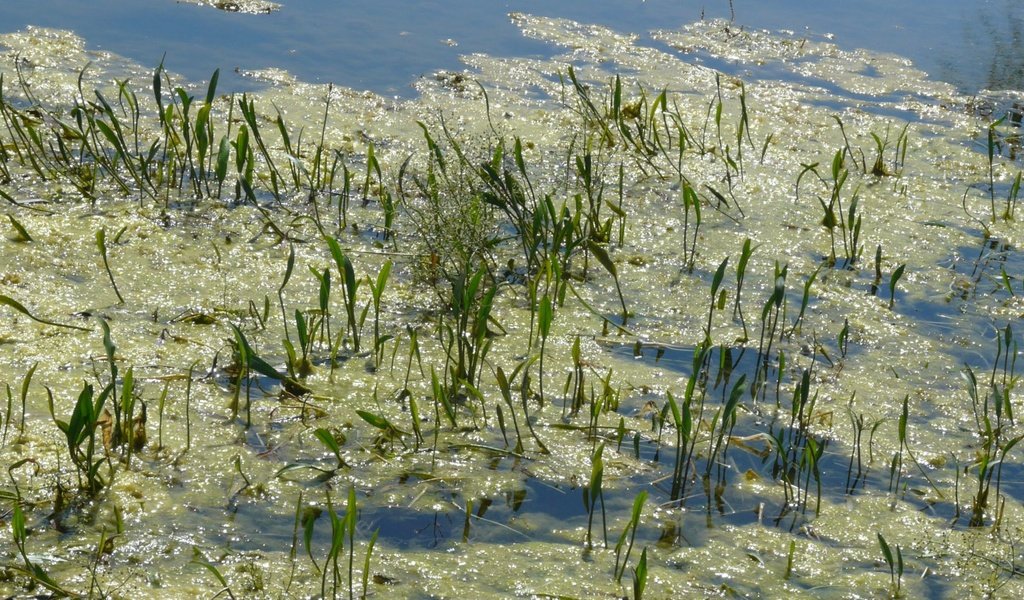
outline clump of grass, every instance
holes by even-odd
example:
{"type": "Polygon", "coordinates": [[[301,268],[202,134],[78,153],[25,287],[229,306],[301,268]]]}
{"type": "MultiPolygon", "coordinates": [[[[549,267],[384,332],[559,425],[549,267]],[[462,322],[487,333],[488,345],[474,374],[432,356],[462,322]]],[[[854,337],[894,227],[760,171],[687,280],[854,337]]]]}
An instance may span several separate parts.
{"type": "Polygon", "coordinates": [[[103,441],[97,437],[97,433],[105,402],[112,392],[114,384],[112,383],[104,387],[98,395],[94,395],[94,387],[90,384],[84,384],[69,421],[64,421],[56,417],[52,392],[47,388],[51,418],[64,435],[70,459],[76,470],[79,488],[93,497],[110,484],[113,476],[113,467],[109,467],[107,476],[102,475],[101,470],[107,459],[102,455],[103,441]]]}
{"type": "MultiPolygon", "coordinates": [[[[356,493],[354,487],[349,487],[345,513],[340,518],[336,511],[329,490],[326,494],[327,513],[330,521],[330,545],[322,566],[314,559],[312,549],[312,539],[316,519],[323,512],[316,508],[301,516],[304,531],[303,538],[307,553],[315,569],[320,575],[320,594],[322,598],[332,597],[336,598],[343,578],[347,579],[348,598],[355,599],[355,580],[354,576],[355,556],[355,538],[358,522],[358,510],[356,493]],[[343,555],[347,543],[348,550],[347,557],[343,555]]],[[[379,528],[372,534],[363,563],[362,586],[362,597],[366,598],[370,561],[379,532],[379,528]]]]}

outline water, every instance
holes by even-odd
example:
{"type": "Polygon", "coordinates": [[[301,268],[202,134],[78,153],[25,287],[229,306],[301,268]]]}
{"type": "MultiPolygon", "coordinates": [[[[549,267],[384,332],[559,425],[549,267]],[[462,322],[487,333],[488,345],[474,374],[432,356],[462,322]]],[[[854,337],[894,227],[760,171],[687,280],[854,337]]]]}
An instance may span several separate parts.
{"type": "Polygon", "coordinates": [[[815,36],[829,35],[842,48],[865,48],[907,56],[934,78],[950,82],[968,94],[984,89],[1019,89],[1024,87],[1024,5],[1013,0],[982,0],[967,3],[951,0],[895,2],[879,0],[823,4],[814,0],[628,0],[624,2],[569,0],[554,3],[536,0],[417,2],[383,0],[372,5],[318,0],[285,0],[280,11],[267,15],[244,15],[165,0],[142,3],[125,0],[97,0],[87,3],[40,0],[36,2],[6,2],[0,28],[7,32],[34,25],[75,30],[94,48],[112,51],[154,67],[166,53],[166,67],[193,80],[203,80],[217,67],[224,72],[221,90],[253,88],[254,83],[227,72],[235,69],[284,68],[306,81],[332,82],[389,95],[412,96],[411,83],[440,69],[460,69],[459,55],[481,52],[496,56],[550,56],[556,49],[523,37],[506,16],[513,11],[578,20],[642,35],[656,28],[673,28],[704,18],[734,18],[737,25],[751,28],[784,29],[815,36]]]}

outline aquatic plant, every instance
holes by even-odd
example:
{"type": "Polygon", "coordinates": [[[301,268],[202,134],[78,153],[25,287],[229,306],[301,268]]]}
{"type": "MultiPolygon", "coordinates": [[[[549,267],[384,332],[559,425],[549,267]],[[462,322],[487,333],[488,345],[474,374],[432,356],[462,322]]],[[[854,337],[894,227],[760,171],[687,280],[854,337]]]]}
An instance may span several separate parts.
{"type": "Polygon", "coordinates": [[[682,197],[684,210],[683,241],[684,250],[689,245],[689,252],[684,260],[684,267],[687,272],[692,272],[696,261],[697,243],[698,235],[702,221],[701,212],[701,201],[694,190],[688,183],[684,182],[682,188],[682,197]],[[692,208],[693,216],[692,222],[693,226],[692,235],[690,235],[690,229],[691,221],[690,212],[692,208]]]}
{"type": "MultiPolygon", "coordinates": [[[[869,433],[869,446],[878,428],[885,422],[881,419],[876,420],[869,425],[863,413],[854,414],[852,405],[857,393],[851,395],[847,409],[853,432],[853,439],[851,445],[851,452],[847,472],[845,488],[847,494],[852,494],[859,485],[866,485],[867,470],[864,465],[863,450],[863,435],[866,428],[869,433]],[[856,465],[856,471],[854,474],[854,465],[856,465]]],[[[871,462],[869,457],[868,465],[871,462]]]]}
{"type": "Polygon", "coordinates": [[[374,355],[375,367],[379,367],[383,360],[384,344],[393,337],[389,335],[382,335],[380,326],[381,308],[381,303],[383,295],[391,270],[393,264],[391,260],[387,259],[381,267],[375,280],[371,280],[368,276],[367,281],[370,286],[374,311],[374,328],[373,332],[374,346],[374,355]]]}
{"type": "Polygon", "coordinates": [[[728,399],[722,407],[714,415],[709,426],[710,436],[704,478],[709,479],[712,470],[719,460],[719,456],[724,457],[727,452],[729,441],[736,423],[736,413],[741,398],[745,390],[745,382],[746,374],[740,376],[733,386],[729,393],[728,399]]]}
{"type": "Polygon", "coordinates": [[[539,399],[543,407],[544,399],[544,359],[547,340],[553,318],[553,310],[551,298],[547,293],[541,299],[538,311],[538,316],[539,334],[541,338],[541,343],[539,355],[539,399]]]}
{"type": "Polygon", "coordinates": [[[972,464],[976,468],[977,488],[972,500],[969,526],[976,527],[984,525],[987,512],[990,508],[990,497],[994,490],[994,498],[997,509],[995,523],[999,523],[1002,471],[1007,454],[1024,439],[1024,434],[1013,436],[1011,426],[1014,422],[1010,391],[1015,387],[1017,380],[1015,369],[1017,346],[1010,324],[996,333],[996,354],[989,378],[987,391],[979,388],[978,380],[971,366],[965,366],[962,376],[967,385],[967,392],[972,404],[980,447],[972,464]]]}
{"type": "Polygon", "coordinates": [[[726,269],[728,263],[729,257],[726,257],[720,264],[713,276],[710,291],[710,303],[708,311],[708,317],[704,332],[705,336],[704,341],[705,345],[711,346],[712,341],[711,335],[713,316],[717,306],[720,310],[724,309],[726,301],[725,290],[723,290],[719,293],[726,269]]]}
{"type": "Polygon", "coordinates": [[[900,597],[901,593],[902,579],[904,568],[903,556],[899,545],[896,546],[895,558],[890,546],[881,533],[877,533],[876,535],[886,563],[889,569],[891,582],[891,593],[893,597],[900,597]]]}
{"type": "Polygon", "coordinates": [[[218,582],[222,586],[217,595],[225,594],[233,600],[237,600],[226,579],[217,566],[203,557],[202,553],[197,546],[193,546],[193,556],[190,564],[199,565],[206,569],[218,582]]]}
{"type": "Polygon", "coordinates": [[[32,560],[27,552],[27,533],[24,513],[19,499],[13,503],[13,511],[11,519],[11,528],[13,540],[19,555],[24,563],[24,568],[16,565],[10,565],[13,569],[29,577],[32,584],[39,584],[57,597],[70,597],[74,595],[71,591],[63,587],[50,576],[43,567],[32,560]]]}
{"type": "Polygon", "coordinates": [[[870,135],[875,143],[876,154],[871,170],[871,174],[880,177],[901,175],[903,167],[906,161],[909,123],[901,129],[894,143],[889,140],[890,131],[887,125],[884,137],[870,131],[870,135]],[[893,158],[887,163],[885,155],[890,145],[893,149],[893,158]]]}
{"type": "Polygon", "coordinates": [[[821,270],[820,266],[804,281],[803,290],[799,312],[790,329],[787,337],[791,338],[794,333],[800,333],[805,313],[809,303],[811,286],[813,285],[821,270]]]}
{"type": "Polygon", "coordinates": [[[889,305],[890,310],[893,308],[895,299],[896,287],[903,275],[907,264],[900,264],[895,268],[890,276],[889,285],[890,298],[889,305]]]}
{"type": "Polygon", "coordinates": [[[710,347],[703,342],[695,348],[691,364],[691,368],[682,402],[678,403],[670,393],[667,397],[676,431],[676,450],[669,497],[672,502],[681,504],[686,495],[686,490],[689,480],[689,472],[695,458],[696,447],[699,440],[696,429],[703,422],[706,395],[707,363],[710,358],[710,347]]]}
{"type": "Polygon", "coordinates": [[[1001,217],[1006,221],[1011,221],[1015,220],[1016,207],[1020,191],[1022,179],[1024,172],[1018,171],[1007,194],[1006,206],[1001,217]]]}
{"type": "Polygon", "coordinates": [[[440,319],[438,330],[446,353],[446,370],[445,379],[448,387],[447,396],[479,389],[483,364],[491,348],[491,333],[487,325],[492,321],[491,312],[498,289],[496,284],[485,282],[486,270],[480,269],[473,274],[463,273],[452,280],[451,302],[448,307],[449,319],[440,319]]]}
{"type": "Polygon", "coordinates": [[[64,435],[70,459],[76,470],[79,488],[90,495],[95,495],[111,483],[113,476],[113,466],[109,466],[108,473],[105,477],[101,474],[102,465],[109,462],[101,450],[104,445],[102,439],[98,439],[97,435],[104,405],[114,388],[114,384],[110,383],[102,389],[99,395],[95,395],[93,385],[85,383],[79,395],[70,418],[67,422],[56,417],[52,391],[47,389],[51,418],[64,435]]]}
{"type": "MultiPolygon", "coordinates": [[[[315,522],[322,511],[317,509],[302,515],[304,533],[303,538],[307,553],[314,567],[320,575],[320,595],[324,598],[337,598],[340,584],[346,574],[349,600],[355,599],[355,580],[354,576],[355,554],[355,537],[358,520],[358,509],[355,488],[350,486],[344,515],[339,517],[336,511],[329,491],[325,494],[330,527],[330,545],[322,565],[315,560],[312,553],[312,538],[315,522]],[[342,556],[347,542],[348,557],[342,556]]],[[[366,597],[370,559],[380,530],[376,530],[371,538],[363,564],[362,597],[366,597]]]]}
{"type": "Polygon", "coordinates": [[[33,241],[32,237],[28,232],[24,225],[15,218],[13,214],[7,214],[8,218],[16,234],[15,241],[24,243],[33,241]]]}
{"type": "Polygon", "coordinates": [[[322,427],[316,429],[313,433],[316,438],[329,450],[330,450],[337,460],[337,464],[334,471],[340,470],[348,466],[347,463],[342,455],[340,446],[338,441],[333,433],[327,429],[322,427]]]}
{"type": "MultiPolygon", "coordinates": [[[[20,388],[20,397],[21,413],[18,428],[18,439],[24,438],[25,433],[26,415],[26,407],[28,392],[31,381],[39,363],[35,362],[29,369],[23,378],[20,388]]],[[[12,409],[13,399],[12,390],[10,384],[5,384],[6,389],[7,401],[6,415],[4,421],[3,437],[0,443],[0,448],[6,445],[9,429],[12,422],[12,409]]]]}
{"type": "Polygon", "coordinates": [[[380,433],[374,444],[376,448],[383,448],[387,443],[389,452],[393,449],[394,441],[397,440],[406,446],[402,438],[411,434],[399,428],[384,416],[372,413],[368,411],[356,410],[357,415],[373,427],[380,431],[380,433]]]}
{"type": "Polygon", "coordinates": [[[583,489],[583,497],[584,507],[588,514],[587,532],[585,542],[588,548],[593,548],[593,522],[599,501],[601,505],[602,527],[604,534],[604,543],[607,547],[607,530],[603,490],[604,462],[603,457],[604,443],[600,443],[595,449],[591,457],[591,471],[588,484],[583,489]]]}
{"type": "Polygon", "coordinates": [[[238,372],[232,404],[233,418],[237,418],[239,407],[239,394],[243,383],[246,388],[246,427],[251,426],[251,404],[250,389],[252,373],[256,373],[280,382],[286,392],[296,395],[309,393],[310,389],[298,381],[279,372],[258,355],[253,350],[246,337],[239,327],[233,324],[229,324],[234,334],[234,349],[237,355],[238,363],[238,372]]]}
{"type": "Polygon", "coordinates": [[[647,565],[647,548],[645,547],[642,552],[636,567],[633,572],[633,582],[634,600],[641,600],[646,589],[648,572],[647,565]]]}
{"type": "Polygon", "coordinates": [[[754,251],[757,247],[751,245],[751,238],[745,238],[742,248],[739,259],[736,266],[736,291],[734,303],[733,318],[739,318],[743,331],[743,342],[748,338],[747,329],[745,319],[742,311],[741,300],[743,284],[746,274],[747,264],[754,251]]]}
{"type": "Polygon", "coordinates": [[[360,324],[356,317],[357,301],[357,292],[362,280],[356,278],[352,262],[342,250],[337,240],[329,236],[324,237],[339,273],[343,293],[342,298],[344,303],[346,318],[346,330],[349,342],[353,351],[357,353],[360,351],[360,324]]]}
{"type": "Polygon", "coordinates": [[[987,134],[986,145],[988,164],[988,186],[990,194],[991,212],[991,221],[995,222],[996,218],[995,197],[995,156],[1002,151],[998,140],[997,129],[1005,120],[1005,116],[990,123],[987,128],[987,134]]]}
{"type": "Polygon", "coordinates": [[[74,325],[55,322],[33,315],[26,307],[16,300],[8,296],[0,294],[0,304],[6,305],[21,313],[30,319],[39,323],[56,327],[76,330],[81,331],[90,331],[88,328],[74,325]]]}
{"type": "Polygon", "coordinates": [[[774,284],[772,293],[763,305],[760,318],[761,323],[758,346],[759,367],[756,372],[750,389],[752,398],[756,398],[758,394],[765,394],[770,357],[777,331],[783,331],[784,327],[779,326],[786,301],[785,285],[788,274],[788,264],[780,266],[777,260],[774,266],[774,284]]]}

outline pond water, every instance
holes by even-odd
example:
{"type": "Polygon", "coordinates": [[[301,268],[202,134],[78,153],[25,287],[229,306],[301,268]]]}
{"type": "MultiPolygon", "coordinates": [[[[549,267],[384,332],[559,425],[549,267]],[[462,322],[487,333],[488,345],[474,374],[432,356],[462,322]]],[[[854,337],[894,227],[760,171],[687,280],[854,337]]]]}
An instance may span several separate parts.
{"type": "Polygon", "coordinates": [[[75,30],[94,48],[110,50],[153,68],[166,53],[166,67],[193,80],[205,79],[216,67],[224,71],[223,89],[247,89],[254,85],[232,76],[232,69],[282,68],[309,82],[329,82],[388,95],[412,95],[411,82],[441,69],[460,69],[459,55],[483,52],[495,56],[551,56],[552,47],[524,37],[507,17],[509,11],[568,18],[643,35],[656,28],[675,27],[704,18],[734,18],[737,26],[792,31],[815,38],[827,35],[843,49],[863,48],[905,56],[933,77],[953,84],[969,95],[984,89],[1021,89],[1024,85],[1024,6],[1013,0],[926,0],[899,2],[868,0],[844,3],[824,3],[811,0],[629,0],[618,2],[570,0],[409,2],[385,0],[367,6],[348,1],[290,0],[270,14],[244,15],[166,0],[142,3],[129,0],[98,0],[82,3],[41,0],[7,3],[0,29],[11,31],[32,25],[75,30]]]}
{"type": "Polygon", "coordinates": [[[1020,8],[1013,2],[848,3],[825,10],[819,2],[630,2],[383,3],[288,2],[270,14],[241,14],[190,4],[101,1],[10,6],[0,38],[0,227],[0,468],[0,593],[150,597],[398,597],[409,598],[1024,597],[1024,462],[1018,363],[1024,302],[1021,208],[1020,8]],[[224,73],[216,91],[205,81],[218,66],[224,73]]]}

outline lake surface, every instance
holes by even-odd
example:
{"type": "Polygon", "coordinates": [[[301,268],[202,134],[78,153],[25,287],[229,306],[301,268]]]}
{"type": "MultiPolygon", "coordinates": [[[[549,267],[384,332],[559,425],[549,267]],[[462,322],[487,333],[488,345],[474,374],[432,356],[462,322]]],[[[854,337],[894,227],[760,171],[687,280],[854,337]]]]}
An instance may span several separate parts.
{"type": "Polygon", "coordinates": [[[223,71],[222,90],[251,88],[253,84],[226,72],[236,69],[284,68],[307,82],[331,82],[388,95],[413,96],[412,81],[441,69],[459,69],[459,55],[483,52],[493,56],[551,56],[553,47],[523,37],[507,16],[510,11],[570,19],[643,35],[658,28],[673,28],[705,18],[731,18],[742,27],[793,31],[815,37],[827,35],[843,49],[862,48],[905,55],[933,77],[953,84],[966,94],[985,89],[1018,89],[1024,86],[1024,51],[1020,43],[1024,27],[1024,4],[1010,0],[937,0],[896,2],[873,0],[843,3],[808,0],[629,0],[618,2],[581,0],[476,2],[463,0],[408,3],[398,0],[385,0],[369,5],[347,1],[286,0],[279,11],[268,15],[245,15],[165,0],[139,3],[131,0],[97,0],[86,3],[41,0],[37,2],[5,2],[0,29],[10,31],[33,25],[74,30],[94,48],[109,50],[154,67],[166,53],[166,67],[197,81],[205,78],[217,67],[223,71]]]}

